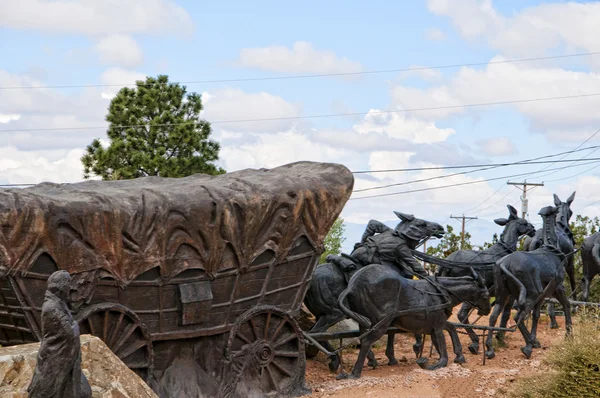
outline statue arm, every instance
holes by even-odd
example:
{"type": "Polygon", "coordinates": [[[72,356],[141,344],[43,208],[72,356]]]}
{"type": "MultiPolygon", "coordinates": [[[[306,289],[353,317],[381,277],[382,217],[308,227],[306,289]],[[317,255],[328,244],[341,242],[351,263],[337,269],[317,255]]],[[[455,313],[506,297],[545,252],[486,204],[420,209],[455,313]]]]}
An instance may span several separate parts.
{"type": "Polygon", "coordinates": [[[408,246],[404,245],[400,245],[396,250],[396,257],[398,262],[411,269],[415,274],[423,276],[427,274],[422,264],[413,257],[411,251],[408,246]]]}
{"type": "Polygon", "coordinates": [[[381,233],[391,229],[391,228],[379,221],[375,220],[370,220],[361,239],[361,243],[364,243],[368,237],[372,236],[377,233],[381,233]]]}

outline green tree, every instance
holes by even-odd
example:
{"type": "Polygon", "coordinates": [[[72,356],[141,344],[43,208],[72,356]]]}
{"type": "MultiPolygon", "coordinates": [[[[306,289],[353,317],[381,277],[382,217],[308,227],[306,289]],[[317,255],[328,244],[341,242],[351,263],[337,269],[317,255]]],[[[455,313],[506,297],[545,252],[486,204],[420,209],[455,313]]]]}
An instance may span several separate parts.
{"type": "Polygon", "coordinates": [[[494,244],[498,243],[499,239],[498,234],[496,233],[494,233],[491,243],[487,242],[484,242],[482,249],[486,249],[491,248],[494,244]]]}
{"type": "Polygon", "coordinates": [[[160,75],[156,78],[147,77],[145,81],[137,81],[135,88],[122,88],[110,103],[106,120],[109,124],[107,134],[110,142],[108,147],[103,147],[99,139],[95,139],[87,148],[85,154],[81,159],[84,169],[84,178],[88,179],[92,174],[100,176],[105,180],[118,179],[128,179],[146,176],[181,177],[199,173],[215,175],[226,172],[212,163],[218,159],[220,147],[218,143],[209,139],[211,132],[210,123],[198,118],[203,108],[200,94],[188,93],[186,87],[175,83],[169,83],[168,76],[160,75]]]}
{"type": "MultiPolygon", "coordinates": [[[[460,233],[455,235],[453,226],[447,225],[446,232],[439,242],[437,246],[431,246],[427,248],[427,254],[438,257],[445,258],[455,251],[460,250],[461,246],[461,237],[460,233]]],[[[472,250],[472,246],[470,241],[471,237],[470,233],[465,232],[464,241],[464,250],[472,250]]]]}
{"type": "Polygon", "coordinates": [[[345,226],[343,218],[338,218],[333,225],[326,236],[324,240],[324,246],[325,250],[321,255],[319,263],[324,263],[327,261],[325,259],[327,255],[332,254],[340,254],[342,245],[346,238],[343,235],[345,231],[345,226]]]}

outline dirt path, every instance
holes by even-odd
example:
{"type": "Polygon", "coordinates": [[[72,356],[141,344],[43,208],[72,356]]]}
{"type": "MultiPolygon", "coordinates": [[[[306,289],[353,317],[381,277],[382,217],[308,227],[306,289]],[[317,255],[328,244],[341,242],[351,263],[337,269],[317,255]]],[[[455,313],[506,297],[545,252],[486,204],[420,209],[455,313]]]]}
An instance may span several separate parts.
{"type": "MultiPolygon", "coordinates": [[[[531,359],[527,360],[520,351],[523,341],[519,332],[507,333],[507,347],[496,347],[496,357],[482,365],[482,354],[476,356],[469,353],[467,347],[470,341],[466,335],[460,334],[467,363],[462,365],[452,364],[436,371],[427,371],[419,368],[412,350],[414,338],[408,335],[397,335],[395,343],[396,355],[399,360],[404,357],[405,361],[396,366],[388,366],[384,352],[385,346],[376,347],[374,351],[380,366],[374,370],[365,365],[362,378],[358,380],[335,380],[336,375],[329,372],[327,365],[327,358],[321,353],[313,360],[307,360],[307,380],[313,391],[312,397],[364,398],[369,397],[437,397],[441,398],[460,397],[480,397],[503,396],[517,378],[532,373],[543,372],[545,368],[542,361],[549,347],[556,341],[564,337],[564,322],[562,318],[558,319],[561,328],[557,330],[550,329],[547,317],[543,315],[540,320],[538,338],[542,345],[542,349],[535,349],[531,359]]],[[[343,359],[345,371],[350,371],[356,359],[358,350],[345,350],[343,359]]],[[[427,338],[423,356],[428,356],[431,340],[427,338]]],[[[449,338],[447,337],[450,361],[454,359],[449,338]]],[[[480,319],[478,324],[485,325],[488,317],[480,319]]]]}

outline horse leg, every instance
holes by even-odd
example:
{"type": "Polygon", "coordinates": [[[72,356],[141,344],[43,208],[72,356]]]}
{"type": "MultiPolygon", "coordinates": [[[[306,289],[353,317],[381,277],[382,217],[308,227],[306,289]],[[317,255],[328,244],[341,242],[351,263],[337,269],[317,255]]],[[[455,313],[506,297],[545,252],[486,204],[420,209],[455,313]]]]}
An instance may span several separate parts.
{"type": "Polygon", "coordinates": [[[581,281],[582,291],[581,295],[580,300],[584,302],[587,302],[589,296],[590,284],[592,278],[591,278],[587,275],[585,275],[585,270],[581,281]]]}
{"type": "MultiPolygon", "coordinates": [[[[346,379],[358,379],[361,375],[365,360],[373,344],[385,334],[392,320],[381,324],[375,329],[361,339],[361,348],[351,374],[342,373],[337,376],[337,380],[346,379]]],[[[361,326],[360,331],[361,334],[365,332],[365,329],[361,326]]]]}
{"type": "MultiPolygon", "coordinates": [[[[507,305],[508,301],[508,298],[504,298],[496,297],[496,303],[489,318],[489,326],[494,327],[496,323],[498,317],[507,305]]],[[[491,359],[495,357],[495,354],[493,346],[493,334],[488,332],[485,344],[486,346],[486,352],[485,354],[487,359],[491,359]]]]}
{"type": "MultiPolygon", "coordinates": [[[[478,354],[479,344],[479,338],[472,328],[466,327],[465,329],[469,336],[472,342],[468,347],[469,351],[473,354],[478,354]]],[[[464,324],[471,324],[468,318],[470,312],[473,307],[471,304],[464,302],[461,307],[457,315],[459,321],[464,324]]]]}
{"type": "Polygon", "coordinates": [[[525,320],[526,316],[523,316],[523,319],[519,322],[518,322],[517,326],[523,337],[525,341],[526,345],[522,347],[521,346],[521,350],[528,360],[530,358],[533,348],[533,341],[530,334],[525,325],[525,320]]]}
{"type": "Polygon", "coordinates": [[[541,308],[543,304],[543,301],[535,305],[533,310],[532,317],[532,319],[531,336],[530,336],[533,347],[534,348],[541,348],[541,344],[540,343],[536,336],[537,336],[537,329],[541,311],[541,308]]]}
{"type": "Polygon", "coordinates": [[[367,364],[369,366],[373,368],[371,369],[376,369],[378,365],[378,363],[372,350],[373,349],[369,349],[367,356],[368,361],[367,364]]]}
{"type": "Polygon", "coordinates": [[[463,353],[462,345],[458,336],[457,332],[456,327],[448,322],[447,321],[444,328],[450,336],[452,343],[454,352],[456,356],[454,360],[454,364],[455,363],[461,364],[466,362],[463,353]]]}
{"type": "Polygon", "coordinates": [[[446,341],[443,332],[443,327],[441,328],[433,330],[431,336],[434,345],[436,349],[440,355],[440,358],[438,362],[432,365],[427,367],[427,370],[435,370],[447,366],[448,360],[448,355],[446,341]]]}
{"type": "MultiPolygon", "coordinates": [[[[502,315],[500,323],[500,327],[505,328],[507,327],[508,321],[510,317],[512,308],[514,304],[514,298],[510,298],[502,313],[502,315]]],[[[500,331],[496,333],[496,337],[499,342],[504,343],[505,332],[504,331],[500,331]]]]}
{"type": "Polygon", "coordinates": [[[566,336],[570,336],[572,332],[572,321],[570,303],[565,292],[564,285],[560,284],[561,285],[557,286],[554,292],[554,296],[560,303],[563,307],[565,316],[566,336]]]}
{"type": "Polygon", "coordinates": [[[395,356],[394,342],[395,334],[389,334],[387,340],[387,344],[385,354],[388,359],[388,366],[393,366],[398,364],[398,361],[395,356]]]}
{"type": "MultiPolygon", "coordinates": [[[[308,333],[318,333],[325,332],[332,326],[339,322],[346,317],[341,313],[337,314],[329,314],[318,318],[317,321],[309,331],[308,333]]],[[[328,357],[330,361],[328,365],[331,372],[336,372],[340,365],[340,358],[339,354],[335,354],[328,357]]],[[[318,341],[324,348],[330,352],[334,352],[335,348],[327,341],[318,341]]]]}
{"type": "Polygon", "coordinates": [[[550,319],[550,327],[551,329],[555,329],[559,328],[559,326],[556,320],[555,308],[554,303],[548,303],[548,315],[550,319]]]}
{"type": "Polygon", "coordinates": [[[574,292],[576,288],[575,274],[574,263],[574,255],[570,255],[568,259],[567,258],[566,272],[569,278],[570,288],[571,288],[571,292],[574,292]]]}
{"type": "Polygon", "coordinates": [[[418,359],[421,356],[424,343],[424,335],[420,334],[414,334],[416,342],[413,346],[413,351],[418,359]]]}

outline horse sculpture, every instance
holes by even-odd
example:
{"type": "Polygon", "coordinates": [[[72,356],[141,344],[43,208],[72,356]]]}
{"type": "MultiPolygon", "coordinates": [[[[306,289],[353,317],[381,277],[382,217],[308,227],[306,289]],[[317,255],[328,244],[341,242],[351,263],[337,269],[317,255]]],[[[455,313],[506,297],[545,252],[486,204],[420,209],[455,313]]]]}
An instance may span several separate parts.
{"type": "MultiPolygon", "coordinates": [[[[309,311],[316,317],[316,323],[308,333],[316,333],[324,332],[347,316],[340,311],[338,304],[338,298],[342,291],[347,287],[349,278],[361,268],[372,263],[380,263],[382,253],[393,254],[400,257],[395,261],[400,262],[406,260],[407,252],[410,260],[417,262],[410,255],[410,246],[403,250],[397,250],[398,246],[404,245],[405,241],[401,236],[411,236],[412,245],[433,236],[441,237],[444,232],[442,225],[417,218],[411,215],[398,212],[394,212],[402,221],[393,229],[378,221],[370,220],[360,242],[350,256],[327,256],[328,262],[320,265],[316,268],[309,288],[305,296],[304,302],[309,311]],[[375,242],[376,256],[371,252],[375,242]],[[380,234],[374,238],[374,234],[380,234]]],[[[339,354],[330,356],[329,368],[333,373],[338,369],[340,362],[339,354]]],[[[393,338],[389,338],[386,353],[392,353],[388,356],[389,364],[396,364],[397,360],[393,357],[393,338]]],[[[378,366],[374,356],[369,350],[369,366],[378,366]]],[[[319,341],[328,351],[333,352],[334,348],[326,341],[319,341]]]]}
{"type": "MultiPolygon", "coordinates": [[[[556,230],[556,217],[559,210],[555,207],[549,206],[541,209],[539,213],[543,219],[543,236],[544,242],[541,248],[528,252],[516,252],[506,256],[497,261],[495,272],[496,303],[489,319],[489,326],[493,327],[500,313],[515,299],[517,300],[517,312],[515,316],[515,320],[526,344],[521,350],[527,358],[530,358],[533,348],[539,348],[540,344],[536,337],[538,322],[544,297],[553,296],[564,306],[567,334],[571,333],[572,326],[569,302],[566,295],[564,285],[565,272],[564,263],[566,259],[564,254],[559,250],[556,230]],[[528,331],[522,321],[532,312],[532,321],[531,332],[528,331]]],[[[492,335],[489,334],[486,341],[486,357],[492,359],[495,355],[492,342],[492,335]]]]}
{"type": "Polygon", "coordinates": [[[583,276],[582,279],[582,286],[581,301],[588,301],[590,290],[590,283],[594,277],[600,273],[600,232],[596,232],[585,239],[581,246],[581,255],[583,276]]]}
{"type": "MultiPolygon", "coordinates": [[[[495,262],[506,255],[516,251],[518,240],[524,235],[533,236],[535,232],[534,226],[525,219],[518,217],[518,212],[513,206],[507,205],[509,212],[509,218],[500,218],[493,221],[498,225],[505,227],[500,237],[499,241],[486,250],[477,251],[471,250],[461,250],[454,252],[447,257],[445,260],[463,262],[495,262]]],[[[437,276],[452,277],[467,276],[470,272],[468,268],[460,267],[446,267],[439,265],[437,272],[437,276]]],[[[494,295],[494,280],[493,265],[479,271],[482,276],[491,295],[494,295]]],[[[469,314],[473,307],[470,303],[466,302],[462,304],[457,316],[460,322],[464,324],[469,324],[469,314]]],[[[479,338],[472,328],[465,328],[472,342],[469,347],[470,353],[477,354],[479,349],[479,338]]],[[[504,312],[501,321],[501,326],[506,327],[510,313],[510,306],[504,312]]],[[[497,336],[500,340],[504,337],[500,332],[497,336]]]]}
{"type": "MultiPolygon", "coordinates": [[[[570,207],[574,199],[576,192],[573,192],[566,202],[562,202],[556,194],[553,195],[554,199],[554,205],[558,208],[558,212],[556,226],[556,233],[558,241],[558,247],[563,254],[567,255],[565,267],[570,282],[571,292],[575,291],[574,260],[574,238],[569,226],[569,222],[573,213],[570,207]]],[[[532,238],[526,238],[524,245],[524,251],[533,251],[539,248],[543,245],[543,234],[542,229],[539,229],[532,238]]],[[[551,322],[550,327],[554,329],[559,327],[555,315],[554,304],[548,303],[548,313],[551,322]]]]}
{"type": "Polygon", "coordinates": [[[431,370],[446,366],[448,361],[448,355],[443,331],[454,306],[464,301],[472,301],[482,315],[490,313],[489,294],[484,282],[478,275],[470,276],[455,278],[428,278],[421,280],[414,280],[401,277],[398,272],[388,265],[373,264],[365,267],[356,272],[339,298],[339,305],[344,314],[353,319],[360,325],[361,334],[368,333],[361,338],[361,348],[356,362],[350,375],[343,373],[339,375],[338,379],[361,377],[365,358],[372,345],[385,334],[389,326],[393,325],[410,333],[419,334],[430,334],[433,342],[440,355],[440,361],[430,366],[426,366],[427,360],[420,359],[416,362],[422,367],[431,370]]]}

